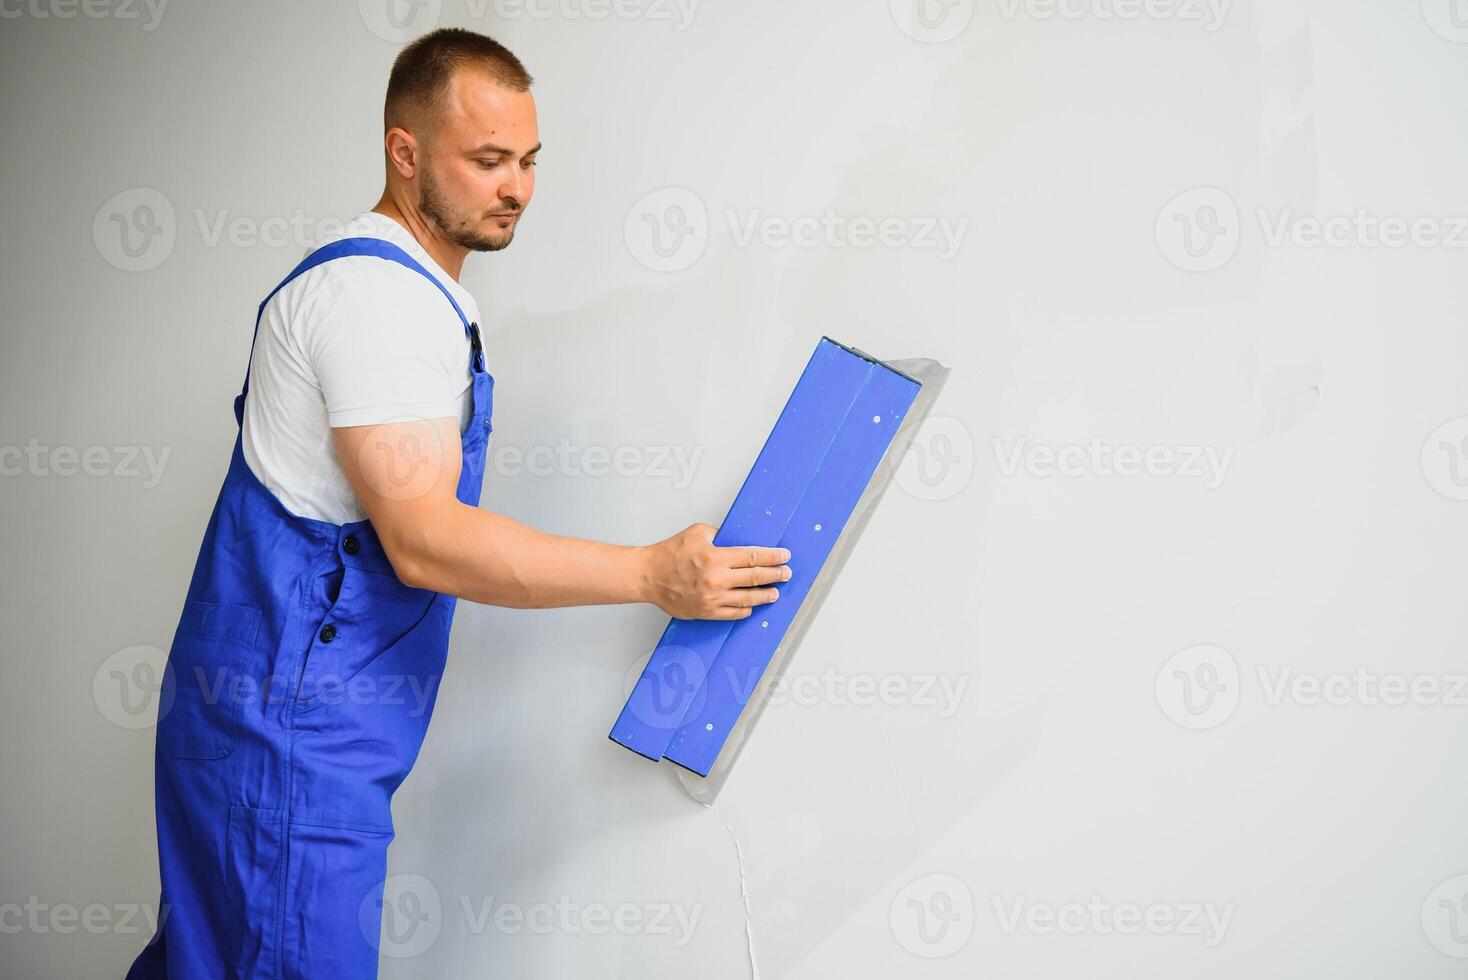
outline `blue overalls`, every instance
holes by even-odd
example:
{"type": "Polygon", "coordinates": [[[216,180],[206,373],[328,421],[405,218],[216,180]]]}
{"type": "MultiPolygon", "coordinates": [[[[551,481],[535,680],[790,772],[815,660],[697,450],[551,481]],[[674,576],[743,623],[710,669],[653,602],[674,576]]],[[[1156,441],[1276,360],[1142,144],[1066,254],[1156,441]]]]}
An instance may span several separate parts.
{"type": "MultiPolygon", "coordinates": [[[[380,895],[393,828],[389,801],[418,757],[446,659],[455,597],[403,585],[394,573],[368,520],[339,525],[292,515],[249,469],[237,434],[227,475],[208,524],[165,670],[156,735],[155,788],[161,891],[159,931],[128,972],[128,978],[352,980],[377,976],[380,895]]],[[[444,285],[398,246],[376,238],[350,238],[326,245],[306,257],[260,305],[255,331],[269,299],[296,276],[333,258],[366,255],[402,264],[432,280],[458,313],[471,342],[473,415],[462,437],[462,471],[456,497],[472,507],[479,503],[491,422],[493,377],[486,371],[480,337],[444,285]]],[[[249,371],[233,409],[239,424],[249,386],[249,371]]]]}

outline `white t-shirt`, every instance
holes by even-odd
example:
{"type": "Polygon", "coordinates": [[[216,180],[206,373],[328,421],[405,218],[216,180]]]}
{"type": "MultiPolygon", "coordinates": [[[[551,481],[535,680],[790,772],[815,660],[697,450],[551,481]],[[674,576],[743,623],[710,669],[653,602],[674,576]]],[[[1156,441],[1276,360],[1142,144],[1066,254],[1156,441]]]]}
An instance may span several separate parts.
{"type": "MultiPolygon", "coordinates": [[[[295,515],[341,524],[365,518],[337,459],[329,428],[458,416],[462,432],[472,413],[471,345],[461,321],[442,292],[418,272],[374,256],[353,256],[329,261],[302,274],[278,292],[265,307],[254,348],[242,426],[242,451],[253,473],[295,515]]],[[[471,322],[479,320],[474,298],[439,267],[404,227],[385,215],[368,210],[330,239],[364,236],[384,239],[399,246],[444,284],[471,322]]]]}

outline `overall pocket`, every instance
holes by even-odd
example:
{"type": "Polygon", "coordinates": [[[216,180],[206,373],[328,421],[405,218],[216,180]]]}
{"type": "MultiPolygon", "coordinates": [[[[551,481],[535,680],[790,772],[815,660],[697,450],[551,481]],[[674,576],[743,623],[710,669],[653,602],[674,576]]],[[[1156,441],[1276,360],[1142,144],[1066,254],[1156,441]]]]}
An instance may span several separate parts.
{"type": "Polygon", "coordinates": [[[286,904],[281,941],[286,976],[306,978],[376,978],[380,956],[411,956],[425,951],[436,938],[443,919],[438,908],[420,909],[438,894],[428,894],[431,885],[413,889],[398,909],[399,888],[389,887],[384,895],[388,847],[394,835],[390,827],[362,825],[324,815],[292,812],[288,829],[289,858],[283,890],[286,904]],[[382,930],[382,919],[387,918],[389,929],[382,930]]]}
{"type": "Polygon", "coordinates": [[[263,611],[257,607],[189,600],[186,604],[171,649],[164,675],[156,742],[161,753],[178,758],[219,759],[229,755],[236,741],[241,704],[238,682],[256,640],[263,611]]]}
{"type": "Polygon", "coordinates": [[[444,597],[430,591],[402,586],[395,575],[348,565],[344,571],[336,599],[323,620],[321,629],[331,626],[331,640],[327,643],[319,630],[313,639],[298,685],[296,699],[299,710],[308,710],[322,703],[339,703],[348,698],[371,700],[376,693],[376,682],[368,669],[389,652],[442,624],[444,597]]]}
{"type": "Polygon", "coordinates": [[[287,815],[285,809],[262,809],[232,804],[229,809],[224,872],[225,888],[224,903],[228,916],[225,951],[233,976],[265,979],[279,977],[281,913],[280,877],[286,859],[287,815]]]}

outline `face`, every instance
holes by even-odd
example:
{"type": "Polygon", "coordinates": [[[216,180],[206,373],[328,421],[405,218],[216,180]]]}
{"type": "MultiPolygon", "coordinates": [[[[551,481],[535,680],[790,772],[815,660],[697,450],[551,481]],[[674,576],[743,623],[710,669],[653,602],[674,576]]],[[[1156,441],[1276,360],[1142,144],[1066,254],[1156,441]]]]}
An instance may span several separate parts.
{"type": "Polygon", "coordinates": [[[497,251],[511,244],[519,219],[533,194],[536,158],[540,145],[534,100],[529,92],[513,92],[478,71],[457,71],[453,77],[448,105],[436,131],[426,141],[419,179],[419,210],[449,241],[473,251],[497,251]]]}

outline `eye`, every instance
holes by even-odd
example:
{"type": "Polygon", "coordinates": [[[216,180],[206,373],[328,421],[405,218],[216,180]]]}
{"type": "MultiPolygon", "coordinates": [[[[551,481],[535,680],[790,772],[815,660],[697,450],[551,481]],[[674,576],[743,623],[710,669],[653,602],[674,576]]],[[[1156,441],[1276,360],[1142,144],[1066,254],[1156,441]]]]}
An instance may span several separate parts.
{"type": "Polygon", "coordinates": [[[536,166],[537,161],[533,159],[525,160],[524,166],[528,168],[536,166]]]}
{"type": "Polygon", "coordinates": [[[493,169],[501,164],[498,159],[490,160],[482,159],[478,161],[481,167],[485,169],[493,169]]]}

